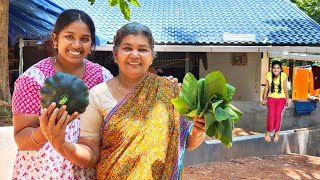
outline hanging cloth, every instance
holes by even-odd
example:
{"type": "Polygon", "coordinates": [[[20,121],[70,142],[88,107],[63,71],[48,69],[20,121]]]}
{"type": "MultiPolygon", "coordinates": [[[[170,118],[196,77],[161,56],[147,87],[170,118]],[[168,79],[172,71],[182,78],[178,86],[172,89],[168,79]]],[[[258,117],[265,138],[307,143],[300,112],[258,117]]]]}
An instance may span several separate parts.
{"type": "Polygon", "coordinates": [[[320,67],[318,66],[312,66],[312,70],[314,85],[314,90],[319,89],[320,87],[320,67]]]}
{"type": "Polygon", "coordinates": [[[289,67],[285,66],[283,66],[282,69],[287,75],[288,77],[289,75],[289,67]]]}
{"type": "Polygon", "coordinates": [[[309,71],[308,69],[294,68],[293,69],[293,76],[294,76],[293,80],[293,84],[292,99],[295,100],[307,100],[308,96],[308,91],[309,75],[309,71]]]}
{"type": "Polygon", "coordinates": [[[311,68],[310,71],[310,81],[309,86],[310,84],[309,91],[309,95],[312,96],[318,96],[320,93],[320,89],[315,89],[314,86],[314,78],[313,73],[311,68]]]}

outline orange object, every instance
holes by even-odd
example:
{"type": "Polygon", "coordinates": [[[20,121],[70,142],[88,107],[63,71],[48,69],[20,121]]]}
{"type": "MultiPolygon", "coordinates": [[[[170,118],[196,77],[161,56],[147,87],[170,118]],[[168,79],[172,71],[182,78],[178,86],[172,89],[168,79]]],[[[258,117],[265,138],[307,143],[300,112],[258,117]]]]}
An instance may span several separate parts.
{"type": "Polygon", "coordinates": [[[283,71],[289,76],[289,67],[285,66],[282,66],[283,71]]]}
{"type": "Polygon", "coordinates": [[[292,96],[292,100],[307,100],[308,96],[309,84],[309,69],[307,69],[293,68],[293,85],[292,96]]]}

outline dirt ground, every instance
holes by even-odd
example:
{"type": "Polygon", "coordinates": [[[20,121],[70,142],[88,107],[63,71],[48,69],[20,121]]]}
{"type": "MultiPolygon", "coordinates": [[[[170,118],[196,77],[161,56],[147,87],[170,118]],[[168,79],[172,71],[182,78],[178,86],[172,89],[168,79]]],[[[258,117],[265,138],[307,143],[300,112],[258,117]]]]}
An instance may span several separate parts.
{"type": "Polygon", "coordinates": [[[216,162],[194,166],[184,167],[183,172],[183,179],[188,180],[208,180],[219,179],[223,180],[236,179],[252,179],[250,180],[265,179],[275,180],[296,179],[300,180],[309,179],[320,179],[320,157],[310,156],[305,155],[289,154],[291,155],[272,156],[256,157],[252,157],[235,159],[228,161],[220,162],[216,162]]]}
{"type": "MultiPolygon", "coordinates": [[[[254,180],[263,179],[278,180],[295,179],[299,180],[310,179],[320,179],[320,157],[311,156],[303,155],[291,154],[289,155],[274,156],[254,157],[250,157],[235,159],[227,161],[219,162],[208,163],[195,166],[184,167],[183,172],[183,179],[188,180],[228,180],[247,179],[254,180]]],[[[238,128],[233,129],[233,137],[240,136],[245,136],[252,135],[260,133],[238,128]]],[[[212,138],[207,137],[207,140],[212,139],[212,138]]]]}

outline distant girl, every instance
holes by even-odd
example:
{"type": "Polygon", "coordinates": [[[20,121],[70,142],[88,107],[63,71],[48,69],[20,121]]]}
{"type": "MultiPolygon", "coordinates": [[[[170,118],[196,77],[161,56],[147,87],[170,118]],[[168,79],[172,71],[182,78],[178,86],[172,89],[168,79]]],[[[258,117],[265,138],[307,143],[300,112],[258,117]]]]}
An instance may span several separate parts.
{"type": "Polygon", "coordinates": [[[273,60],[271,69],[272,71],[267,73],[266,78],[266,84],[263,95],[263,99],[262,104],[263,106],[267,104],[268,104],[268,116],[267,120],[266,129],[265,141],[269,142],[271,141],[270,132],[274,130],[274,142],[278,142],[279,138],[279,132],[281,124],[282,114],[284,107],[284,105],[288,106],[289,104],[289,100],[287,84],[287,77],[286,73],[282,72],[282,65],[280,61],[274,61],[273,60]]]}

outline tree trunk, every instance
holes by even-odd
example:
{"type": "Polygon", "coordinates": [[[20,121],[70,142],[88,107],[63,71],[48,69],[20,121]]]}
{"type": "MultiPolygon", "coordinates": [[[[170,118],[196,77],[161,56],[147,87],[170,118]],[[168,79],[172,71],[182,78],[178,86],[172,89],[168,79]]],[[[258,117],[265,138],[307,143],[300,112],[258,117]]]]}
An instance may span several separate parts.
{"type": "Polygon", "coordinates": [[[11,97],[9,83],[9,72],[8,51],[8,36],[9,16],[9,0],[0,0],[0,51],[0,100],[7,101],[5,102],[9,102],[11,101],[11,97]]]}

